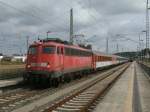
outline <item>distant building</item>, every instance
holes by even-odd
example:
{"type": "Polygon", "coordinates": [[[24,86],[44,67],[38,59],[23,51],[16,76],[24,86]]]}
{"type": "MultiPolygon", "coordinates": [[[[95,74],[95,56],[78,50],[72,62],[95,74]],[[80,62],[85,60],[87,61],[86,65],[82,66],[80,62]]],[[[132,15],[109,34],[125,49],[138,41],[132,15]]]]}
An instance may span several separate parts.
{"type": "Polygon", "coordinates": [[[25,62],[26,60],[26,56],[24,55],[13,55],[11,61],[14,61],[12,62],[16,61],[25,62]]]}
{"type": "Polygon", "coordinates": [[[2,60],[4,56],[2,55],[4,54],[0,53],[0,62],[2,60]]]}

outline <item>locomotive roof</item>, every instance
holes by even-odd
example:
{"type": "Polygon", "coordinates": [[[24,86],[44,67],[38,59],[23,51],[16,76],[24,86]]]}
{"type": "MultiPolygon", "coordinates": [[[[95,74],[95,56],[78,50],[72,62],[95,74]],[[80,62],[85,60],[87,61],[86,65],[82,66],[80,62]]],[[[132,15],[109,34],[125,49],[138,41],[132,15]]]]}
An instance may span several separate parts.
{"type": "Polygon", "coordinates": [[[39,45],[48,45],[61,46],[72,48],[78,49],[91,52],[93,51],[91,49],[87,49],[79,46],[77,45],[73,45],[68,43],[66,44],[67,43],[63,43],[67,41],[62,42],[64,41],[61,42],[60,40],[56,41],[47,41],[43,40],[45,41],[34,42],[31,46],[32,46],[36,45],[34,46],[39,45]]]}
{"type": "Polygon", "coordinates": [[[61,40],[57,38],[47,38],[49,39],[45,39],[38,41],[40,42],[33,42],[35,43],[30,46],[35,45],[41,45],[39,44],[47,45],[62,46],[72,48],[78,49],[86,51],[92,52],[97,55],[106,56],[111,57],[124,58],[126,57],[122,57],[117,55],[107,54],[102,52],[96,51],[92,51],[91,49],[87,49],[79,46],[77,45],[73,45],[70,43],[66,41],[61,40]]]}
{"type": "Polygon", "coordinates": [[[93,51],[94,54],[99,55],[111,57],[116,55],[107,54],[102,52],[97,51],[93,51]]]}
{"type": "Polygon", "coordinates": [[[97,51],[93,51],[94,54],[103,56],[114,57],[127,59],[129,58],[118,56],[119,55],[108,54],[101,52],[97,51]]]}

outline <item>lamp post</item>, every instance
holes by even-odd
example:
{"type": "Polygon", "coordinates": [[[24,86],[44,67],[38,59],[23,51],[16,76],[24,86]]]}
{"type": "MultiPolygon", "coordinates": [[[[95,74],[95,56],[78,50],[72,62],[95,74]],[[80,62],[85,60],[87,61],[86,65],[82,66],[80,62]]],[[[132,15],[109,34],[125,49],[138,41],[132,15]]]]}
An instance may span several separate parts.
{"type": "MultiPolygon", "coordinates": [[[[147,35],[146,32],[148,31],[144,30],[141,32],[144,33],[147,35]]],[[[145,46],[146,49],[146,44],[145,46]]],[[[146,41],[144,42],[146,43],[146,41]]]]}
{"type": "Polygon", "coordinates": [[[142,51],[143,47],[142,46],[144,45],[143,41],[145,40],[140,40],[141,44],[140,43],[141,47],[141,60],[143,60],[143,55],[144,57],[143,53],[143,49],[142,51]]]}
{"type": "Polygon", "coordinates": [[[142,55],[143,55],[142,51],[143,47],[142,48],[143,40],[141,39],[140,32],[139,35],[139,53],[140,57],[139,55],[140,58],[138,59],[142,60],[142,55]]]}
{"type": "MultiPolygon", "coordinates": [[[[146,46],[147,42],[147,30],[144,30],[141,32],[146,34],[145,37],[146,35],[145,44],[145,51],[146,53],[143,53],[143,58],[147,56],[144,55],[147,55],[147,45],[146,46]]],[[[143,45],[144,45],[144,44],[143,43],[143,45]]]]}
{"type": "Polygon", "coordinates": [[[140,57],[139,55],[140,59],[142,59],[142,52],[143,46],[142,48],[143,44],[143,41],[145,41],[141,39],[141,34],[143,31],[139,33],[139,50],[140,54],[139,52],[140,57]]]}

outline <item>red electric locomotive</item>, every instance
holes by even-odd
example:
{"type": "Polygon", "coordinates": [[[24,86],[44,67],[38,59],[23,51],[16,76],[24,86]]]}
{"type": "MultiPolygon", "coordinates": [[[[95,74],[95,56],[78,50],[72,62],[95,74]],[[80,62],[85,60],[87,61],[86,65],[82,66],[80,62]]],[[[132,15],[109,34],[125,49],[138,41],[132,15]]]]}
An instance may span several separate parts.
{"type": "Polygon", "coordinates": [[[96,52],[86,48],[80,47],[76,45],[72,45],[67,42],[63,41],[59,39],[44,39],[46,40],[41,40],[38,42],[34,42],[29,48],[27,57],[26,72],[28,72],[24,75],[24,79],[29,81],[32,82],[40,82],[42,81],[47,83],[48,82],[55,86],[58,86],[59,82],[64,81],[62,80],[70,81],[71,78],[76,76],[80,76],[82,73],[86,73],[100,68],[105,67],[116,64],[122,63],[128,60],[128,59],[121,57],[113,55],[107,55],[103,53],[96,52]]]}
{"type": "Polygon", "coordinates": [[[80,47],[79,46],[71,45],[69,43],[62,41],[58,39],[47,39],[36,42],[31,45],[30,46],[28,51],[26,69],[27,73],[26,74],[24,77],[25,80],[30,80],[35,82],[44,81],[45,83],[45,80],[55,85],[58,85],[59,82],[65,79],[65,80],[69,81],[71,77],[70,75],[73,73],[84,72],[90,71],[93,69],[92,56],[92,52],[91,50],[80,47]]]}

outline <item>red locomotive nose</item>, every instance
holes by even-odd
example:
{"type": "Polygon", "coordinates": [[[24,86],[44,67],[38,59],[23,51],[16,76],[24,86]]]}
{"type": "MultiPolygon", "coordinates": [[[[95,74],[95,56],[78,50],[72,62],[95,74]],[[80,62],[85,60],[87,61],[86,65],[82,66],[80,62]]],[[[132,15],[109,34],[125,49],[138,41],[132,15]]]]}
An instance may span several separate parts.
{"type": "Polygon", "coordinates": [[[39,45],[34,45],[30,46],[28,54],[27,62],[26,69],[32,71],[30,70],[35,70],[48,71],[52,71],[53,63],[55,61],[56,53],[55,55],[56,51],[56,47],[53,45],[45,45],[37,44],[39,45]]]}

